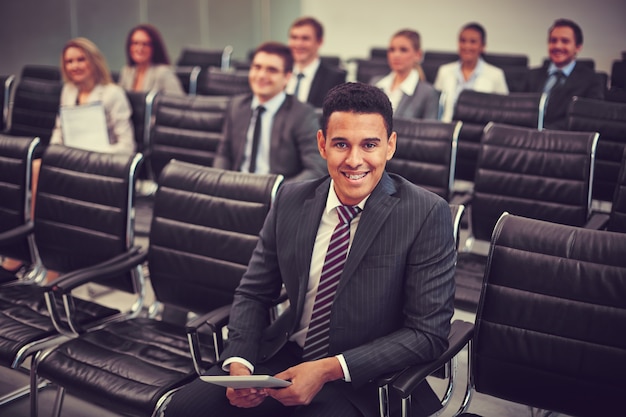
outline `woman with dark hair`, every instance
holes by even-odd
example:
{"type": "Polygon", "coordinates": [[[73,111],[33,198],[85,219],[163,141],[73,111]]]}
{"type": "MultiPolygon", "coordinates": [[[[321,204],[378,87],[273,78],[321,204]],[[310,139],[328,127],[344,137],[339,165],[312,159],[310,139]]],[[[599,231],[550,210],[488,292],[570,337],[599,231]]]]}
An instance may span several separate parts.
{"type": "Polygon", "coordinates": [[[422,58],[421,41],[419,33],[413,30],[404,29],[397,32],[391,38],[387,53],[388,64],[392,71],[387,76],[374,78],[371,83],[384,90],[393,105],[394,116],[399,117],[422,119],[438,119],[438,111],[439,94],[426,80],[420,64],[422,58]]]}
{"type": "Polygon", "coordinates": [[[482,25],[475,23],[469,23],[462,27],[458,37],[458,45],[459,61],[443,65],[439,68],[435,82],[433,86],[445,95],[445,105],[442,120],[447,121],[452,120],[455,104],[458,96],[462,90],[467,89],[488,93],[508,94],[508,88],[504,74],[502,70],[485,62],[482,57],[486,44],[486,32],[482,25]]]}
{"type": "Polygon", "coordinates": [[[184,91],[177,76],[172,70],[164,42],[159,32],[154,26],[147,24],[141,24],[131,29],[127,37],[126,48],[127,65],[122,68],[118,84],[127,91],[140,91],[145,92],[155,90],[161,93],[183,95],[184,91]]]}

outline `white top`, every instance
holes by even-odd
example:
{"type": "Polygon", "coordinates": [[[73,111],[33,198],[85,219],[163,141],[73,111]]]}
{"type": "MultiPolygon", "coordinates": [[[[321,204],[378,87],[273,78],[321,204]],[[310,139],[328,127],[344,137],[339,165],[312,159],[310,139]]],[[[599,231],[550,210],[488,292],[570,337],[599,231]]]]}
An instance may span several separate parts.
{"type": "MultiPolygon", "coordinates": [[[[104,108],[109,139],[111,144],[107,153],[132,154],[135,150],[134,130],[131,121],[131,106],[124,90],[116,84],[111,83],[104,85],[100,84],[95,86],[87,99],[87,103],[101,102],[104,108]]],[[[79,92],[77,86],[72,83],[65,83],[61,92],[60,105],[69,107],[76,106],[79,92]]],[[[56,124],[50,142],[52,144],[63,144],[60,118],[57,115],[56,124]]]]}
{"type": "Polygon", "coordinates": [[[504,73],[501,69],[485,62],[484,60],[480,59],[472,75],[469,80],[465,81],[461,71],[461,65],[460,61],[450,63],[440,66],[437,75],[434,85],[435,89],[439,90],[443,93],[445,98],[444,111],[441,120],[447,122],[452,120],[454,113],[454,107],[459,93],[464,89],[471,89],[480,92],[488,93],[507,94],[509,92],[504,73]]]}
{"type": "Polygon", "coordinates": [[[400,86],[393,91],[391,89],[396,76],[395,72],[391,72],[386,76],[378,81],[375,85],[383,90],[387,95],[392,105],[393,110],[395,114],[404,93],[408,96],[413,96],[419,82],[419,75],[417,70],[413,69],[406,78],[400,85],[400,86]]]}
{"type": "Polygon", "coordinates": [[[292,94],[294,93],[298,78],[297,76],[300,72],[305,76],[301,78],[297,97],[299,101],[307,103],[312,83],[312,82],[319,67],[321,60],[318,58],[305,67],[297,69],[294,67],[293,73],[289,80],[285,89],[287,94],[292,94]]]}

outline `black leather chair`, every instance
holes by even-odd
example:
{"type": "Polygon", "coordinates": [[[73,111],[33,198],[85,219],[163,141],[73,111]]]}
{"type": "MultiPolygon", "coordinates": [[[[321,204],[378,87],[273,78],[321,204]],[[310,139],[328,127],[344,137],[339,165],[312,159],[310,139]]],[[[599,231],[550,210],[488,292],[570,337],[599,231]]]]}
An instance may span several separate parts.
{"type": "Polygon", "coordinates": [[[455,107],[453,119],[462,121],[463,125],[459,137],[456,171],[456,178],[467,181],[473,181],[476,168],[476,163],[480,146],[480,140],[485,126],[490,122],[502,123],[510,125],[542,129],[546,96],[540,93],[511,93],[506,95],[483,93],[472,90],[463,90],[459,95],[455,107]]]}
{"type": "Polygon", "coordinates": [[[39,358],[35,368],[38,376],[50,380],[60,387],[59,396],[66,390],[85,400],[101,405],[116,413],[131,416],[149,416],[156,412],[166,398],[179,388],[197,377],[197,373],[215,362],[225,319],[213,320],[216,316],[211,312],[216,309],[227,312],[240,278],[245,271],[272,200],[282,177],[277,175],[260,175],[221,170],[173,161],[162,172],[156,197],[148,251],[150,278],[158,302],[175,306],[196,315],[187,328],[200,327],[187,335],[185,323],[169,323],[156,318],[144,317],[114,323],[64,343],[39,358]],[[188,341],[193,341],[193,357],[188,341]]]}
{"type": "Polygon", "coordinates": [[[578,131],[598,132],[600,135],[597,148],[596,165],[593,188],[593,199],[612,201],[619,173],[622,156],[626,148],[626,103],[617,103],[578,97],[574,97],[569,105],[567,118],[569,130],[578,131]]]}
{"type": "Polygon", "coordinates": [[[24,361],[39,351],[102,323],[138,314],[143,306],[143,275],[140,267],[127,264],[128,259],[139,251],[139,247],[133,247],[133,204],[135,176],[142,155],[119,155],[95,153],[62,146],[49,146],[43,154],[39,178],[34,223],[30,223],[21,236],[32,234],[44,267],[61,273],[59,278],[47,286],[22,283],[0,285],[0,366],[19,369],[24,361]],[[67,293],[58,297],[50,296],[49,292],[78,277],[89,277],[95,281],[136,295],[133,305],[125,312],[67,293]]]}
{"type": "Polygon", "coordinates": [[[157,95],[156,91],[146,92],[141,92],[127,91],[127,96],[131,105],[132,113],[131,117],[134,133],[134,137],[136,144],[136,148],[144,157],[142,168],[139,175],[140,178],[145,179],[154,180],[154,177],[151,166],[151,158],[150,131],[152,123],[152,116],[155,99],[157,95]]]}
{"type": "Polygon", "coordinates": [[[370,54],[369,59],[376,60],[381,60],[386,61],[387,59],[387,55],[388,49],[385,47],[373,47],[371,48],[370,49],[370,54]]]}
{"type": "Polygon", "coordinates": [[[492,53],[483,53],[483,59],[488,63],[495,66],[502,68],[515,66],[516,67],[528,68],[528,56],[521,54],[492,53]]]}
{"type": "Polygon", "coordinates": [[[180,81],[184,91],[189,95],[196,95],[197,92],[198,78],[201,71],[201,66],[178,66],[174,68],[176,74],[180,81]]]}
{"type": "MultiPolygon", "coordinates": [[[[42,266],[32,236],[22,238],[22,231],[32,226],[31,211],[31,189],[32,161],[35,150],[39,144],[39,138],[14,137],[0,134],[0,255],[22,261],[30,269],[28,278],[35,280],[43,279],[42,266]]],[[[15,271],[8,271],[0,267],[0,283],[14,281],[20,278],[15,271]]]]}
{"type": "Polygon", "coordinates": [[[206,68],[201,71],[198,78],[197,95],[222,96],[229,96],[241,94],[251,93],[248,76],[248,71],[226,71],[216,68],[206,68]]]}
{"type": "MultiPolygon", "coordinates": [[[[626,390],[626,347],[623,336],[626,319],[626,306],[623,295],[626,291],[626,260],[623,249],[626,245],[626,234],[591,230],[505,214],[494,229],[473,337],[468,339],[471,345],[468,395],[473,387],[478,393],[538,408],[581,417],[617,415],[622,408],[623,395],[626,390]]],[[[405,397],[438,363],[411,368],[395,380],[394,387],[405,397]]],[[[440,361],[452,357],[464,344],[459,342],[459,349],[448,352],[440,361]]],[[[466,411],[470,402],[464,400],[460,411],[466,411]]],[[[460,414],[465,417],[477,414],[460,414]]]]}
{"type": "Polygon", "coordinates": [[[210,49],[199,47],[190,47],[192,46],[183,48],[178,59],[177,58],[176,66],[185,67],[191,67],[198,66],[202,68],[215,67],[226,69],[230,68],[230,62],[233,50],[232,46],[227,46],[223,49],[210,49]]]}
{"type": "Polygon", "coordinates": [[[434,83],[437,75],[438,70],[441,65],[456,61],[459,59],[457,52],[437,51],[425,51],[423,57],[421,65],[425,75],[428,82],[434,83]]]}
{"type": "Polygon", "coordinates": [[[1,99],[0,108],[0,132],[4,132],[7,127],[8,123],[8,118],[10,106],[10,101],[12,93],[14,87],[15,75],[2,75],[0,78],[0,101],[1,99]]]}
{"type": "Polygon", "coordinates": [[[402,176],[412,182],[437,194],[448,201],[452,197],[458,135],[461,128],[462,122],[451,123],[401,118],[394,118],[394,129],[398,135],[395,155],[387,164],[387,169],[402,176]]]}
{"type": "Polygon", "coordinates": [[[587,227],[600,230],[606,230],[616,232],[626,233],[626,149],[622,158],[621,167],[615,189],[611,206],[610,213],[599,211],[593,212],[587,227]]]}
{"type": "Polygon", "coordinates": [[[59,109],[62,84],[60,81],[43,80],[30,78],[25,78],[20,80],[16,87],[10,114],[9,134],[16,136],[39,137],[42,145],[47,146],[51,136],[59,109]]]}
{"type": "Polygon", "coordinates": [[[456,281],[455,303],[457,308],[474,312],[477,306],[487,258],[481,247],[486,248],[497,220],[504,212],[542,220],[582,227],[586,224],[590,217],[594,155],[597,139],[597,133],[539,130],[489,123],[482,138],[469,214],[469,234],[465,248],[459,252],[455,277],[456,281]]]}
{"type": "Polygon", "coordinates": [[[22,67],[20,79],[28,78],[40,80],[51,81],[55,81],[60,82],[62,79],[61,71],[58,66],[46,65],[40,65],[30,64],[22,67]]]}
{"type": "Polygon", "coordinates": [[[225,96],[192,96],[176,97],[163,95],[157,99],[154,110],[155,118],[151,136],[152,151],[151,156],[152,168],[157,179],[163,168],[171,159],[175,159],[205,166],[212,166],[214,156],[222,136],[224,114],[230,98],[225,96]]]}
{"type": "Polygon", "coordinates": [[[364,83],[370,83],[373,77],[388,74],[390,70],[389,66],[386,60],[376,59],[356,59],[352,61],[356,63],[357,68],[356,73],[356,81],[364,83]]]}

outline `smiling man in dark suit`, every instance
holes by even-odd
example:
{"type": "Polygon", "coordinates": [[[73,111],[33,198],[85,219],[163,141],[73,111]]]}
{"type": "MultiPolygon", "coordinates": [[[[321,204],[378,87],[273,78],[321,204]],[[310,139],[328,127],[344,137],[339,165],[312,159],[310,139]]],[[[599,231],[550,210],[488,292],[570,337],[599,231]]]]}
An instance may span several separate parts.
{"type": "Polygon", "coordinates": [[[293,22],[289,30],[288,44],[294,58],[294,73],[287,85],[286,91],[290,94],[294,94],[300,101],[309,103],[315,107],[321,107],[326,93],[333,87],[346,81],[346,71],[333,67],[322,62],[319,56],[319,50],[323,43],[324,29],[320,22],[311,17],[302,17],[293,22]]]}
{"type": "Polygon", "coordinates": [[[283,91],[292,74],[293,58],[288,46],[274,42],[268,42],[259,46],[255,51],[249,73],[249,83],[253,94],[246,94],[233,97],[226,111],[222,138],[213,163],[214,167],[224,169],[258,173],[274,173],[283,175],[287,181],[293,181],[317,178],[325,174],[324,162],[317,151],[315,136],[319,126],[318,118],[313,107],[294,98],[283,91]]]}
{"type": "Polygon", "coordinates": [[[593,69],[577,64],[576,59],[583,46],[583,34],[580,26],[571,20],[563,19],[557,19],[548,31],[548,49],[550,61],[548,68],[544,67],[534,69],[529,72],[524,89],[528,92],[546,92],[549,96],[544,118],[544,127],[552,129],[566,129],[567,125],[566,119],[568,106],[573,96],[600,99],[604,99],[604,87],[600,78],[593,69]]]}
{"type": "Polygon", "coordinates": [[[165,416],[268,416],[371,417],[378,416],[376,376],[436,358],[446,347],[453,312],[455,244],[449,207],[443,199],[385,170],[386,162],[393,157],[396,147],[391,104],[384,92],[376,87],[358,83],[347,83],[332,89],[324,101],[322,129],[317,132],[318,151],[326,161],[330,176],[315,180],[282,185],[260,234],[260,239],[236,293],[230,316],[228,339],[220,364],[210,371],[217,375],[269,374],[293,382],[289,387],[281,389],[235,389],[218,387],[198,380],[181,389],[166,408],[165,416]],[[290,307],[271,324],[268,318],[268,312],[284,285],[290,307]],[[345,250],[337,250],[341,241],[345,250]]]}

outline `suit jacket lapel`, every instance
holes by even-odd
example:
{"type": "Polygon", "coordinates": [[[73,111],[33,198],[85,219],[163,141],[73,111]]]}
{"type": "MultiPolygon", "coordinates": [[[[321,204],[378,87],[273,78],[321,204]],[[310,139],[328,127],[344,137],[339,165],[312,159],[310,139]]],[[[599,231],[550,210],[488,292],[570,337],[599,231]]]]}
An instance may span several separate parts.
{"type": "Polygon", "coordinates": [[[372,242],[371,237],[376,236],[378,232],[384,225],[393,208],[400,201],[396,198],[392,197],[396,190],[393,181],[385,171],[379,183],[370,196],[361,215],[358,228],[354,237],[337,292],[340,292],[351,278],[364,256],[372,242]]]}

